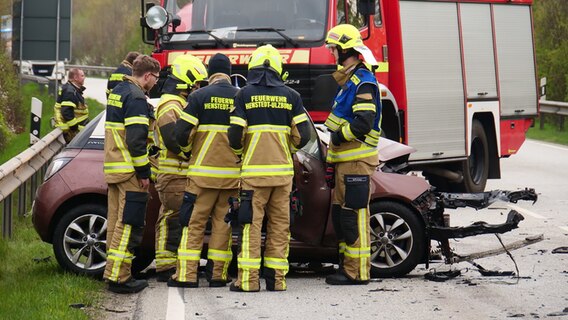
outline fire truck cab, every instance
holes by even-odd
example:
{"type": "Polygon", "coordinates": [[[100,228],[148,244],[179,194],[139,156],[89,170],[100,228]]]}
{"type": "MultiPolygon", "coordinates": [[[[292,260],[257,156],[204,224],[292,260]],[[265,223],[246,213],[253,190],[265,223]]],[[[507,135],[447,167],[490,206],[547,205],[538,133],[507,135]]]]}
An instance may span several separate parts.
{"type": "MultiPolygon", "coordinates": [[[[161,0],[159,5],[142,0],[143,17],[141,21],[145,42],[155,45],[153,55],[162,65],[164,78],[171,62],[179,54],[190,53],[208,62],[209,57],[218,52],[226,54],[233,63],[233,72],[246,78],[248,58],[257,45],[272,44],[282,53],[289,76],[285,82],[301,94],[305,106],[316,123],[326,121],[337,87],[330,75],[337,67],[324,42],[327,31],[337,24],[350,23],[358,27],[366,44],[380,63],[375,72],[380,83],[383,106],[382,135],[418,149],[410,158],[412,168],[422,171],[432,184],[443,190],[470,192],[484,191],[487,178],[500,178],[500,159],[516,153],[524,141],[526,133],[538,111],[538,95],[532,17],[532,0],[266,0],[262,1],[194,0],[161,0]]],[[[235,85],[244,86],[241,76],[235,76],[235,85]]]]}

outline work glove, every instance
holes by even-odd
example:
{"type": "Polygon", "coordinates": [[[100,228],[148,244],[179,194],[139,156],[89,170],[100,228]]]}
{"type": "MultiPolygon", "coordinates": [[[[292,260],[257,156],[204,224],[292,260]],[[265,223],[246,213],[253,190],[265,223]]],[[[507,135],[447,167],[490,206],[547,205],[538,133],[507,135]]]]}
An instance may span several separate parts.
{"type": "Polygon", "coordinates": [[[345,140],[342,136],[339,131],[334,131],[336,132],[332,132],[330,137],[333,145],[338,146],[343,142],[345,142],[345,140]]]}
{"type": "Polygon", "coordinates": [[[327,163],[326,165],[326,169],[325,178],[327,186],[331,189],[333,189],[335,186],[335,164],[333,163],[327,163]]]}
{"type": "Polygon", "coordinates": [[[149,145],[148,148],[148,156],[151,157],[158,157],[161,149],[155,145],[149,145]]]}
{"type": "Polygon", "coordinates": [[[230,197],[228,198],[229,208],[228,213],[224,216],[224,221],[232,227],[234,227],[238,225],[239,206],[240,206],[239,199],[236,197],[230,197]]]}

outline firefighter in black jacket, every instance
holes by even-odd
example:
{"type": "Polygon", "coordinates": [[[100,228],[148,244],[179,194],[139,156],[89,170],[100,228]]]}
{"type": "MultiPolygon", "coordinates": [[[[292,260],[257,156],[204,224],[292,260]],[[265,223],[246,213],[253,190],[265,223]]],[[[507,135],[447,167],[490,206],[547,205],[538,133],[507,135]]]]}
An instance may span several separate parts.
{"type": "Polygon", "coordinates": [[[145,93],[155,85],[159,76],[160,66],[157,60],[145,55],[141,55],[133,62],[133,76],[126,76],[126,81],[121,82],[108,97],[105,127],[105,144],[104,173],[108,188],[107,261],[104,277],[108,282],[110,291],[118,293],[132,293],[140,291],[148,285],[146,280],[136,280],[131,277],[131,266],[134,255],[134,251],[141,243],[145,221],[145,215],[148,196],[149,179],[151,174],[147,145],[150,117],[153,111],[149,107],[145,93]]]}
{"type": "Polygon", "coordinates": [[[127,54],[125,58],[121,63],[119,67],[111,74],[107,82],[107,88],[106,92],[107,98],[110,93],[114,87],[116,87],[119,83],[123,81],[125,75],[132,76],[132,63],[141,53],[133,51],[127,54]]]}
{"type": "Polygon", "coordinates": [[[83,96],[85,75],[81,69],[73,68],[68,71],[68,82],[61,87],[54,109],[56,127],[58,127],[63,131],[64,139],[68,144],[73,138],[88,122],[89,112],[83,96]]]}
{"type": "Polygon", "coordinates": [[[285,85],[282,78],[282,56],[272,45],[264,45],[255,50],[250,58],[247,85],[240,90],[235,99],[235,110],[231,113],[229,135],[230,144],[234,152],[242,158],[240,202],[238,221],[242,226],[240,248],[238,259],[238,278],[230,287],[231,291],[260,291],[259,270],[261,266],[261,231],[265,214],[267,217],[266,238],[264,256],[264,274],[267,291],[284,291],[287,287],[285,277],[289,269],[288,258],[290,234],[290,196],[294,172],[292,154],[309,141],[309,119],[305,111],[299,93],[285,85]]]}
{"type": "Polygon", "coordinates": [[[198,287],[197,273],[202,250],[204,234],[208,219],[211,218],[212,228],[208,244],[206,274],[210,287],[224,287],[230,280],[228,276],[228,268],[233,256],[231,248],[231,227],[223,221],[229,208],[227,198],[237,196],[240,173],[240,166],[228,143],[227,131],[229,126],[229,113],[234,104],[234,97],[238,89],[231,85],[229,76],[231,72],[231,63],[224,54],[216,54],[210,59],[208,68],[209,78],[209,85],[192,93],[188,99],[188,103],[176,125],[176,135],[178,143],[185,152],[191,152],[183,204],[180,211],[180,220],[183,226],[182,237],[178,251],[177,272],[168,282],[168,286],[181,287],[198,287]]]}

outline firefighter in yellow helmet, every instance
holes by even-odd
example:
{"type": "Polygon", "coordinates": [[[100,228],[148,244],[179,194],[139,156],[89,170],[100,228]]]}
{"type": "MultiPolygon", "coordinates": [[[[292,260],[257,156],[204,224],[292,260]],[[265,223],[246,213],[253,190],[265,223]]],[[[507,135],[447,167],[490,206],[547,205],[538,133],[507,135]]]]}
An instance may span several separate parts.
{"type": "Polygon", "coordinates": [[[168,282],[168,286],[197,288],[199,284],[197,273],[202,251],[204,234],[207,223],[211,217],[211,231],[207,252],[206,278],[210,287],[223,287],[231,280],[228,276],[228,268],[233,256],[231,248],[232,246],[231,227],[223,220],[229,208],[228,198],[238,196],[238,185],[240,173],[240,166],[228,143],[227,132],[229,125],[229,113],[234,105],[234,97],[238,89],[230,84],[231,64],[227,56],[217,53],[208,62],[209,85],[192,93],[188,99],[188,103],[176,125],[176,138],[183,151],[192,153],[188,171],[188,178],[180,214],[180,222],[183,228],[178,254],[176,274],[168,282]]]}
{"type": "Polygon", "coordinates": [[[250,58],[247,85],[240,90],[235,99],[235,110],[231,113],[229,133],[229,140],[231,147],[238,156],[242,158],[240,202],[238,221],[242,228],[239,242],[240,250],[238,257],[238,279],[231,284],[230,291],[243,291],[247,292],[260,290],[259,271],[261,267],[261,231],[264,217],[267,217],[266,237],[264,256],[264,274],[267,291],[284,291],[287,287],[285,277],[289,269],[288,260],[290,233],[290,196],[294,172],[292,155],[309,141],[309,120],[302,103],[299,93],[285,85],[282,79],[282,58],[278,51],[270,45],[264,45],[255,50],[250,58]]]}
{"type": "Polygon", "coordinates": [[[89,121],[89,111],[83,96],[85,76],[83,70],[76,68],[71,68],[68,73],[68,82],[60,88],[54,110],[55,125],[63,131],[63,135],[66,142],[69,143],[74,137],[89,121]]]}
{"type": "Polygon", "coordinates": [[[381,106],[379,86],[372,69],[377,63],[370,50],[363,44],[359,31],[353,25],[341,24],[329,30],[326,39],[327,46],[341,68],[332,75],[342,89],[336,95],[332,111],[324,124],[332,134],[327,156],[328,186],[334,188],[332,199],[332,221],[339,243],[340,270],[326,278],[326,283],[334,285],[368,284],[370,276],[370,242],[369,219],[370,179],[378,164],[378,153],[377,146],[380,134],[381,106]],[[361,54],[366,62],[360,59],[361,54]]]}
{"type": "Polygon", "coordinates": [[[146,55],[141,55],[133,62],[133,76],[125,76],[126,80],[117,85],[109,96],[106,112],[105,130],[104,159],[104,173],[108,188],[107,261],[103,278],[108,281],[108,289],[113,292],[120,293],[133,293],[144,289],[148,284],[146,280],[135,280],[131,274],[131,266],[134,256],[134,251],[141,243],[145,221],[146,206],[148,197],[149,180],[151,173],[147,147],[148,131],[151,113],[145,94],[156,84],[160,67],[158,61],[146,55]]]}
{"type": "Polygon", "coordinates": [[[174,132],[176,121],[180,119],[190,93],[199,87],[201,81],[207,79],[207,71],[201,60],[191,55],[187,54],[178,56],[171,65],[171,71],[165,81],[161,91],[162,95],[156,110],[157,146],[160,150],[158,165],[156,189],[158,191],[161,204],[159,215],[156,224],[156,236],[155,241],[157,281],[166,282],[175,272],[177,251],[181,232],[181,226],[179,222],[179,210],[182,204],[189,162],[189,153],[182,151],[176,140],[174,132]]]}

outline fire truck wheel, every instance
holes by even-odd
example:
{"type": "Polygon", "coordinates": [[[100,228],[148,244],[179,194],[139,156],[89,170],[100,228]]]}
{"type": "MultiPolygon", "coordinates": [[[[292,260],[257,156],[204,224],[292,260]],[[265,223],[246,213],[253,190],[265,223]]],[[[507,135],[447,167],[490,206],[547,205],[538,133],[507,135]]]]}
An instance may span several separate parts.
{"type": "Polygon", "coordinates": [[[478,120],[473,120],[471,138],[471,153],[467,160],[463,162],[463,166],[462,170],[464,179],[462,183],[458,185],[459,192],[484,192],[488,176],[489,168],[489,150],[487,137],[482,123],[478,120]]]}
{"type": "Polygon", "coordinates": [[[371,276],[375,278],[401,277],[404,276],[414,269],[417,264],[421,262],[424,256],[426,243],[425,238],[425,227],[418,214],[408,207],[400,203],[386,200],[373,203],[370,206],[370,216],[371,276]]]}

